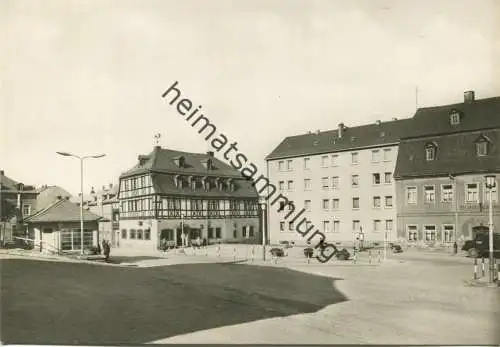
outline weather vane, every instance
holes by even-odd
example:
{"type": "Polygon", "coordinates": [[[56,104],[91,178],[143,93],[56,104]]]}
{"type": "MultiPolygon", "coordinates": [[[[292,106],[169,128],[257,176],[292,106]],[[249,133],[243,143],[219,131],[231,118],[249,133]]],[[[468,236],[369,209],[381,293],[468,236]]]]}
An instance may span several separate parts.
{"type": "Polygon", "coordinates": [[[156,146],[159,146],[160,145],[160,141],[161,135],[160,133],[156,133],[154,136],[155,141],[154,141],[156,146]]]}

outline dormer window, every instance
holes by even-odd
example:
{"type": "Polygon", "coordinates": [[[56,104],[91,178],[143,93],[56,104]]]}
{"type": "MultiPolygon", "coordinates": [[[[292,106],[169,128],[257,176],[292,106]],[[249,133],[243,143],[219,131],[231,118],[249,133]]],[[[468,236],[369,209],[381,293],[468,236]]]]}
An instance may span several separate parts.
{"type": "Polygon", "coordinates": [[[484,156],[488,155],[489,150],[489,146],[490,142],[489,141],[486,137],[481,135],[476,141],[475,144],[476,148],[476,152],[477,156],[484,156]]]}
{"type": "Polygon", "coordinates": [[[174,158],[175,163],[179,168],[183,168],[185,163],[185,160],[183,156],[179,156],[179,157],[174,158]]]}
{"type": "Polygon", "coordinates": [[[203,166],[206,170],[212,170],[213,168],[213,163],[211,159],[206,159],[201,162],[203,166]]]}
{"type": "Polygon", "coordinates": [[[433,143],[428,143],[425,148],[425,152],[426,160],[428,161],[432,161],[436,159],[436,157],[437,145],[433,143]]]}
{"type": "Polygon", "coordinates": [[[449,117],[450,119],[450,125],[452,126],[456,126],[460,124],[460,120],[461,116],[460,112],[456,110],[452,110],[450,113],[449,117]]]}

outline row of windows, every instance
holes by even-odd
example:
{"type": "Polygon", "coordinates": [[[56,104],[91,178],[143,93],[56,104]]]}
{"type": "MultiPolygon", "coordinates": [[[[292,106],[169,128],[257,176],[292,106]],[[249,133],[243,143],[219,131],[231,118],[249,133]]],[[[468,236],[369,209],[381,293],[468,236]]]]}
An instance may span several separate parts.
{"type": "MultiPolygon", "coordinates": [[[[340,180],[339,176],[335,176],[331,177],[321,177],[321,186],[323,190],[334,189],[340,189],[340,180]]],[[[382,178],[384,184],[392,184],[392,172],[384,172],[383,177],[381,173],[372,173],[372,185],[378,185],[382,184],[382,178]]],[[[351,177],[351,187],[359,187],[360,185],[359,175],[354,173],[351,177]]],[[[309,177],[304,180],[304,190],[312,190],[312,181],[309,177]]],[[[294,180],[288,180],[286,186],[287,191],[294,191],[294,180]]],[[[279,181],[278,185],[280,192],[285,190],[285,181],[279,181]]]]}
{"type": "Polygon", "coordinates": [[[149,228],[144,230],[140,229],[132,229],[126,230],[128,229],[122,229],[121,232],[121,238],[124,239],[129,239],[146,240],[150,240],[151,238],[151,233],[149,228]]]}
{"type": "MultiPolygon", "coordinates": [[[[437,240],[438,232],[436,225],[424,225],[420,233],[417,225],[406,225],[407,235],[407,241],[414,242],[419,240],[423,240],[428,242],[432,242],[437,240]]],[[[443,224],[441,227],[441,240],[444,242],[454,242],[454,225],[443,224]]]]}
{"type": "Polygon", "coordinates": [[[129,178],[123,179],[122,182],[122,187],[121,191],[127,191],[132,190],[149,187],[151,186],[151,177],[148,175],[142,175],[144,176],[140,176],[129,178]]]}
{"type": "MultiPolygon", "coordinates": [[[[383,206],[386,208],[393,208],[393,198],[390,194],[385,196],[372,196],[372,208],[382,208],[382,202],[384,203],[383,206]]],[[[340,209],[340,198],[336,198],[332,199],[325,199],[321,200],[321,207],[324,211],[335,210],[340,209]]],[[[278,212],[284,211],[286,209],[290,211],[295,208],[293,201],[288,201],[287,206],[284,201],[280,201],[280,206],[278,212]]],[[[360,197],[352,197],[352,209],[360,209],[360,197]]],[[[309,212],[311,209],[311,200],[304,200],[304,210],[309,212]]]]}
{"type": "MultiPolygon", "coordinates": [[[[491,143],[489,139],[481,134],[475,142],[475,151],[477,156],[485,156],[489,155],[491,143]]],[[[425,157],[427,161],[432,161],[438,159],[438,147],[437,143],[432,142],[425,145],[425,157]]]]}
{"type": "MultiPolygon", "coordinates": [[[[479,203],[479,183],[467,183],[464,185],[465,191],[464,201],[468,203],[479,203]]],[[[436,186],[432,185],[423,185],[423,199],[424,203],[433,203],[438,199],[436,186]]],[[[440,193],[441,191],[440,200],[442,202],[454,202],[454,190],[452,184],[441,184],[440,193]]],[[[406,189],[406,204],[418,204],[418,191],[416,186],[408,186],[406,189]]],[[[497,185],[491,190],[493,202],[498,202],[497,185]]],[[[485,201],[489,201],[489,190],[484,185],[483,189],[485,201]]]]}
{"type": "MultiPolygon", "coordinates": [[[[378,149],[372,150],[371,155],[371,162],[375,163],[383,161],[386,162],[391,161],[391,148],[386,148],[382,150],[378,149]]],[[[342,157],[338,154],[331,155],[324,155],[320,157],[320,167],[335,167],[341,165],[340,158],[342,157]]],[[[289,159],[287,160],[282,160],[278,161],[278,171],[293,171],[293,167],[294,159],[289,159]]],[[[354,165],[359,164],[359,152],[350,152],[350,164],[354,165]]],[[[307,157],[302,159],[303,161],[303,168],[306,170],[311,169],[311,158],[307,157]]]]}
{"type": "MultiPolygon", "coordinates": [[[[150,198],[134,199],[121,202],[121,206],[122,212],[149,211],[153,209],[154,205],[154,197],[148,197],[150,198]]],[[[224,203],[220,200],[207,200],[194,199],[190,200],[186,200],[186,208],[195,211],[201,211],[205,208],[209,210],[218,210],[223,209],[224,203]]],[[[243,211],[253,211],[258,209],[258,204],[253,201],[247,201],[245,200],[241,201],[229,200],[229,209],[232,211],[242,210],[243,211]]],[[[181,210],[181,199],[173,198],[163,198],[162,200],[158,200],[157,207],[158,210],[171,210],[169,211],[181,210]]]]}
{"type": "MultiPolygon", "coordinates": [[[[376,219],[372,221],[372,232],[379,232],[383,230],[388,231],[393,231],[393,220],[384,220],[376,219]],[[383,225],[386,229],[382,229],[383,225]],[[384,226],[382,223],[385,223],[384,226]]],[[[337,233],[341,232],[341,222],[338,220],[328,221],[330,220],[326,220],[322,222],[323,228],[323,232],[328,233],[330,232],[337,233]]],[[[352,220],[352,232],[358,232],[362,230],[359,220],[352,220]]],[[[288,231],[295,231],[296,225],[292,222],[288,222],[288,231]]],[[[286,224],[284,221],[280,221],[280,231],[286,231],[286,224]]],[[[305,230],[308,230],[312,222],[307,221],[305,227],[301,227],[305,230]]]]}

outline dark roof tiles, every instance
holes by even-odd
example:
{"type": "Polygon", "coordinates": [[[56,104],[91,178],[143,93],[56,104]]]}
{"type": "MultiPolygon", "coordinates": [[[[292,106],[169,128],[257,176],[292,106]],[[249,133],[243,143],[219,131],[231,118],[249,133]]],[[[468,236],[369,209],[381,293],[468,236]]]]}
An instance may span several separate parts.
{"type": "MultiPolygon", "coordinates": [[[[73,222],[80,221],[80,207],[76,204],[69,201],[70,200],[62,199],[53,203],[45,208],[26,218],[24,221],[28,223],[49,222],[73,222]]],[[[83,218],[84,222],[98,221],[101,217],[86,210],[83,210],[83,218]]]]}

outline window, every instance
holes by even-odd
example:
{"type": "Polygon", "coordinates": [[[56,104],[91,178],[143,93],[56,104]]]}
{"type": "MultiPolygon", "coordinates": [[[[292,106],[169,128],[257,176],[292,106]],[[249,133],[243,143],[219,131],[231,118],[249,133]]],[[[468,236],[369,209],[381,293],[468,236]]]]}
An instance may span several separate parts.
{"type": "Polygon", "coordinates": [[[434,144],[429,144],[425,146],[426,159],[427,161],[431,161],[436,159],[436,152],[437,146],[434,144]]]}
{"type": "Polygon", "coordinates": [[[425,240],[427,242],[432,242],[436,241],[436,227],[432,225],[426,225],[424,226],[425,240]]]}
{"type": "Polygon", "coordinates": [[[247,228],[246,226],[242,226],[242,237],[246,238],[247,236],[247,228]]]}
{"type": "Polygon", "coordinates": [[[352,208],[355,209],[359,209],[359,197],[356,197],[352,198],[352,208]]]}
{"type": "Polygon", "coordinates": [[[235,228],[233,231],[233,238],[237,238],[237,231],[235,228]]]}
{"type": "Polygon", "coordinates": [[[380,208],[381,206],[381,200],[380,196],[374,196],[373,199],[373,207],[376,208],[380,208]]]}
{"type": "Polygon", "coordinates": [[[476,152],[477,156],[486,156],[488,153],[488,143],[486,140],[483,140],[476,142],[476,152]]]}
{"type": "Polygon", "coordinates": [[[213,234],[214,230],[213,227],[209,227],[208,230],[208,239],[213,239],[213,234]]]}
{"type": "Polygon", "coordinates": [[[375,185],[379,185],[381,183],[380,174],[378,173],[373,173],[372,176],[373,184],[375,185]]]}
{"type": "Polygon", "coordinates": [[[331,165],[334,166],[338,166],[338,155],[332,155],[331,158],[331,165]]]}
{"type": "Polygon", "coordinates": [[[441,188],[441,201],[444,202],[452,202],[453,200],[453,186],[450,184],[446,185],[442,185],[441,188]]]}
{"type": "Polygon", "coordinates": [[[249,237],[252,237],[253,239],[254,235],[254,228],[255,227],[251,226],[249,228],[249,237]]]}
{"type": "Polygon", "coordinates": [[[479,201],[478,196],[478,187],[477,183],[472,183],[474,184],[466,184],[466,202],[470,203],[479,201]]]}
{"type": "Polygon", "coordinates": [[[332,176],[332,189],[339,189],[339,178],[338,176],[334,176],[333,178],[332,176]]]}
{"type": "Polygon", "coordinates": [[[351,152],[351,164],[358,164],[358,154],[357,152],[353,152],[352,154],[351,152]]]}
{"type": "Polygon", "coordinates": [[[330,231],[330,222],[328,221],[323,221],[323,232],[327,233],[328,232],[330,231]]]}
{"type": "Polygon", "coordinates": [[[293,160],[287,160],[287,171],[292,171],[293,169],[293,160]]]}
{"type": "Polygon", "coordinates": [[[407,187],[406,190],[406,200],[407,204],[416,204],[417,202],[417,188],[415,187],[407,187]]]}
{"type": "Polygon", "coordinates": [[[121,232],[121,237],[122,239],[126,239],[127,237],[127,231],[126,229],[122,229],[121,232]]]}
{"type": "Polygon", "coordinates": [[[355,231],[360,230],[360,221],[358,220],[353,220],[352,223],[352,230],[355,231]]]}
{"type": "Polygon", "coordinates": [[[280,222],[280,231],[285,231],[285,222],[280,222]]]}
{"type": "Polygon", "coordinates": [[[334,210],[338,210],[339,208],[339,200],[338,198],[334,198],[333,200],[332,198],[332,209],[334,210]]]}
{"type": "Polygon", "coordinates": [[[408,225],[407,228],[407,238],[409,242],[413,242],[417,241],[417,236],[418,232],[417,230],[417,226],[413,225],[408,225]]]}
{"type": "Polygon", "coordinates": [[[292,191],[293,189],[293,180],[289,180],[287,183],[287,187],[288,191],[292,191]]]}
{"type": "Polygon", "coordinates": [[[31,212],[31,206],[27,204],[26,204],[24,205],[23,206],[23,216],[29,216],[31,212]]]}
{"type": "Polygon", "coordinates": [[[450,113],[450,125],[455,126],[460,124],[460,113],[454,110],[450,113]]]}
{"type": "Polygon", "coordinates": [[[327,190],[329,187],[329,178],[327,177],[322,177],[322,189],[327,190]]]}
{"type": "Polygon", "coordinates": [[[340,221],[336,220],[334,221],[333,222],[333,227],[332,232],[336,233],[340,232],[340,221]]]}
{"type": "Polygon", "coordinates": [[[444,225],[443,228],[443,241],[446,243],[450,243],[454,241],[454,237],[453,239],[454,233],[454,226],[452,225],[444,225]]]}
{"type": "Polygon", "coordinates": [[[380,160],[380,151],[378,150],[372,150],[372,157],[371,161],[374,162],[379,162],[380,160]]]}
{"type": "Polygon", "coordinates": [[[304,203],[304,208],[306,211],[310,211],[311,209],[311,200],[305,200],[304,203]]]}
{"type": "Polygon", "coordinates": [[[294,223],[293,222],[289,222],[289,231],[293,231],[294,229],[294,223]]]}
{"type": "Polygon", "coordinates": [[[143,238],[143,231],[142,229],[138,229],[137,232],[137,238],[138,240],[142,240],[143,238]]]}
{"type": "Polygon", "coordinates": [[[278,170],[280,171],[284,171],[284,161],[279,161],[278,164],[278,170]]]}
{"type": "Polygon", "coordinates": [[[322,156],[321,159],[321,166],[324,167],[328,167],[328,156],[322,156]]]}
{"type": "Polygon", "coordinates": [[[311,190],[311,179],[304,179],[304,190],[311,190]]]}
{"type": "Polygon", "coordinates": [[[151,234],[150,229],[145,229],[144,232],[144,240],[150,240],[151,238],[151,234]]]}
{"type": "Polygon", "coordinates": [[[390,161],[391,159],[391,149],[389,148],[387,148],[383,150],[383,160],[386,161],[390,161]]]}
{"type": "Polygon", "coordinates": [[[385,196],[385,207],[388,208],[392,208],[393,206],[393,197],[391,196],[385,196]]]}
{"type": "Polygon", "coordinates": [[[221,237],[221,229],[222,228],[219,227],[215,228],[216,236],[217,239],[220,239],[221,237]]]}
{"type": "Polygon", "coordinates": [[[282,181],[279,181],[279,189],[280,191],[284,191],[284,183],[286,182],[282,181]]]}
{"type": "Polygon", "coordinates": [[[323,199],[322,204],[323,211],[324,210],[329,210],[329,199],[323,199]]]}
{"type": "MultiPolygon", "coordinates": [[[[496,203],[498,201],[498,197],[497,190],[498,184],[499,183],[495,182],[495,186],[491,189],[491,195],[492,193],[491,199],[492,197],[492,203],[496,203]]],[[[486,182],[485,181],[483,189],[484,193],[484,201],[488,204],[489,204],[489,200],[490,188],[489,190],[486,186],[486,182]]]]}
{"type": "Polygon", "coordinates": [[[385,223],[385,230],[388,231],[392,231],[393,229],[393,220],[386,220],[385,223]]]}
{"type": "Polygon", "coordinates": [[[134,229],[130,229],[129,234],[129,238],[132,239],[136,239],[136,230],[134,229]]]}
{"type": "Polygon", "coordinates": [[[390,172],[385,172],[384,176],[384,180],[386,184],[388,184],[392,182],[392,173],[390,172]]]}
{"type": "Polygon", "coordinates": [[[375,232],[379,232],[381,229],[381,221],[379,220],[374,220],[373,223],[373,231],[375,232]]]}
{"type": "Polygon", "coordinates": [[[352,187],[358,187],[359,185],[359,175],[352,175],[351,177],[352,187]]]}
{"type": "Polygon", "coordinates": [[[304,169],[310,169],[310,158],[304,158],[304,169]]]}
{"type": "Polygon", "coordinates": [[[425,203],[434,203],[435,201],[435,187],[433,186],[424,186],[424,199],[425,203]]]}

